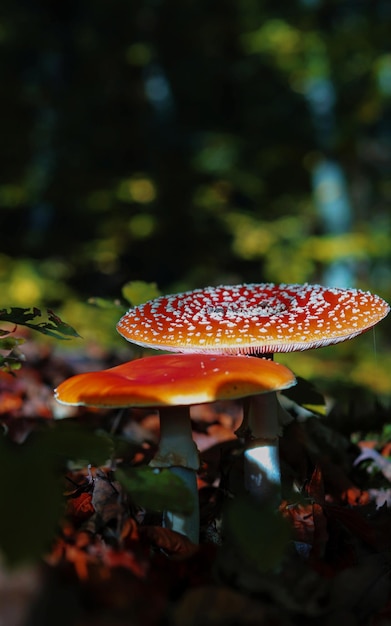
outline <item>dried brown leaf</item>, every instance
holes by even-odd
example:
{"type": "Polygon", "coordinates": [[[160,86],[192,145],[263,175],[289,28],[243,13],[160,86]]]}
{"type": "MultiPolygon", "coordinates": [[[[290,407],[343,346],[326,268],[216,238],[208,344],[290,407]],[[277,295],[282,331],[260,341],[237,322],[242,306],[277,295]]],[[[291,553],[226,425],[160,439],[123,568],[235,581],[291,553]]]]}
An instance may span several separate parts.
{"type": "Polygon", "coordinates": [[[169,529],[156,526],[145,526],[139,528],[140,536],[141,538],[168,554],[168,555],[183,558],[189,557],[195,554],[199,547],[193,543],[185,536],[169,529]]]}
{"type": "Polygon", "coordinates": [[[257,626],[261,624],[272,624],[276,626],[287,626],[292,623],[282,611],[278,611],[270,605],[250,598],[228,587],[216,586],[203,586],[188,591],[176,607],[173,613],[173,626],[200,626],[233,626],[237,624],[244,626],[257,626]]]}

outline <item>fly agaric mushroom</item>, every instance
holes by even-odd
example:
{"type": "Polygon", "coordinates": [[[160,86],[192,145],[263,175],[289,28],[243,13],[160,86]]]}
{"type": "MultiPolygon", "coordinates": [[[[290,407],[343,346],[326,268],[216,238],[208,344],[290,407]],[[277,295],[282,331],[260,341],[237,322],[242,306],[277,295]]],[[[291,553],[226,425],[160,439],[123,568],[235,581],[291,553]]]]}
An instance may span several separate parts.
{"type": "MultiPolygon", "coordinates": [[[[117,330],[126,339],[141,346],[185,353],[246,354],[271,356],[276,352],[300,351],[337,343],[354,337],[369,329],[386,316],[390,306],[378,296],[355,289],[328,288],[318,285],[277,285],[265,283],[203,288],[176,295],[162,296],[130,310],[122,317],[117,325],[117,330]]],[[[246,479],[248,490],[261,499],[268,495],[264,484],[279,481],[277,400],[275,394],[251,398],[247,419],[251,442],[245,453],[246,463],[246,479]],[[266,465],[261,458],[266,457],[266,465]]]]}
{"type": "Polygon", "coordinates": [[[295,378],[288,368],[273,362],[244,356],[199,355],[195,354],[185,355],[172,354],[140,358],[106,370],[76,375],[62,382],[55,391],[56,400],[64,404],[111,408],[136,407],[158,408],[160,415],[160,439],[158,451],[151,462],[152,467],[162,468],[167,467],[182,478],[193,495],[195,507],[192,514],[188,516],[171,513],[165,513],[166,524],[172,529],[187,535],[194,542],[198,542],[199,524],[198,499],[196,471],[199,467],[198,452],[192,437],[189,409],[190,405],[245,397],[290,387],[295,384],[295,378]]]}

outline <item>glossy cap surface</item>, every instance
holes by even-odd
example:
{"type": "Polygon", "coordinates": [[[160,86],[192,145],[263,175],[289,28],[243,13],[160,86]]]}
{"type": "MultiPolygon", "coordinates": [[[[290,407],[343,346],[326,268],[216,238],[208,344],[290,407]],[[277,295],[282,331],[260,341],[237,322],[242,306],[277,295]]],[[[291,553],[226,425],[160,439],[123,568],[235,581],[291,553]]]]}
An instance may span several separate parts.
{"type": "Polygon", "coordinates": [[[134,360],[106,370],[76,375],[62,382],[55,391],[55,396],[58,401],[65,404],[101,407],[151,407],[198,404],[226,399],[233,399],[288,388],[295,384],[295,377],[289,369],[272,361],[256,357],[205,355],[193,354],[189,355],[171,354],[147,357],[134,360]]]}

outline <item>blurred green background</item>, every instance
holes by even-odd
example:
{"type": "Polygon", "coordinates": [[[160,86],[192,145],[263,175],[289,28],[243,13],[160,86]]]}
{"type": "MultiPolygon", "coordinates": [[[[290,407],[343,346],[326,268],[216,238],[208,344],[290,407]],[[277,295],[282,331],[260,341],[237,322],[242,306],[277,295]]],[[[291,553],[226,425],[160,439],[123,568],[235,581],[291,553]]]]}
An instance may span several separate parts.
{"type": "MultiPolygon", "coordinates": [[[[92,296],[116,300],[125,282],[139,280],[156,283],[162,294],[214,284],[243,282],[312,282],[369,289],[391,301],[391,44],[391,3],[387,0],[364,1],[298,0],[292,2],[252,0],[72,0],[64,1],[4,0],[0,9],[1,83],[0,116],[0,272],[1,306],[51,306],[85,337],[120,343],[113,326],[122,311],[93,308],[85,302],[92,296]]],[[[338,379],[343,376],[383,394],[391,391],[388,320],[376,332],[376,351],[373,333],[332,349],[280,358],[304,375],[338,379]]]]}

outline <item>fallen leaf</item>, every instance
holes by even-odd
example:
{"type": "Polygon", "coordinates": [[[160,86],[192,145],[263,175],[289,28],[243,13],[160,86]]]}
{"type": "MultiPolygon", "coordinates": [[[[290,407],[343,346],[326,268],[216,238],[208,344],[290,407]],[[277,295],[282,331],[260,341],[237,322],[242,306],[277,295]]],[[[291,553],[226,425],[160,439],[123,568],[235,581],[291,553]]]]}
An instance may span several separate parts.
{"type": "Polygon", "coordinates": [[[154,526],[141,526],[139,530],[140,538],[163,551],[172,557],[186,558],[196,553],[198,549],[198,546],[190,541],[187,537],[170,529],[154,526]]]}
{"type": "Polygon", "coordinates": [[[265,602],[250,598],[228,587],[209,585],[211,586],[202,586],[188,591],[177,605],[173,612],[173,626],[197,626],[201,625],[214,626],[232,626],[236,624],[252,626],[263,624],[272,624],[276,626],[287,626],[291,624],[290,618],[265,602]]]}

